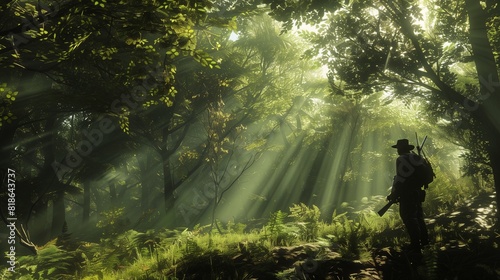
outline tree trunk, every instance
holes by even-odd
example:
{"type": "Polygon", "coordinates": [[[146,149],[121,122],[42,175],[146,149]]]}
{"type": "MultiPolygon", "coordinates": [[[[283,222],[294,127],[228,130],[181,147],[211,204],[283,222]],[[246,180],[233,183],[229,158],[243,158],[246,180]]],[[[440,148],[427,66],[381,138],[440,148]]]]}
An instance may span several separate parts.
{"type": "Polygon", "coordinates": [[[146,150],[141,156],[137,158],[138,164],[140,170],[141,178],[141,209],[142,213],[146,213],[150,207],[150,202],[151,192],[153,189],[150,185],[155,182],[156,176],[155,176],[157,168],[154,168],[154,164],[152,160],[152,154],[150,150],[146,150]]]}
{"type": "MultiPolygon", "coordinates": [[[[498,115],[498,106],[500,103],[500,81],[492,48],[489,41],[487,33],[486,20],[488,15],[483,9],[479,1],[475,0],[466,0],[466,9],[469,17],[470,27],[469,39],[471,44],[474,56],[474,60],[480,84],[480,92],[481,94],[479,98],[482,104],[476,108],[471,108],[475,114],[479,116],[482,123],[489,142],[488,153],[493,175],[496,194],[497,207],[500,206],[500,150],[497,142],[500,138],[500,115],[498,115]]],[[[500,218],[500,213],[497,209],[497,217],[500,218]]]]}
{"type": "Polygon", "coordinates": [[[360,105],[357,101],[350,111],[349,120],[344,125],[342,131],[348,130],[349,136],[346,141],[340,136],[340,141],[341,147],[346,146],[341,152],[339,156],[343,159],[339,162],[343,165],[336,167],[340,170],[338,180],[338,186],[335,191],[335,197],[336,201],[335,203],[337,208],[341,203],[351,200],[348,196],[349,192],[348,188],[351,182],[347,182],[346,175],[350,168],[352,171],[352,151],[356,145],[355,141],[356,136],[359,135],[362,122],[360,110],[361,109],[360,105]]]}
{"type": "Polygon", "coordinates": [[[500,117],[498,114],[498,106],[500,103],[500,81],[492,48],[489,41],[487,33],[486,20],[488,16],[486,12],[482,8],[480,2],[476,0],[466,0],[466,6],[469,17],[470,27],[470,31],[469,38],[474,56],[474,60],[480,84],[480,91],[481,95],[479,98],[483,103],[489,121],[497,131],[500,131],[500,117]]]}
{"type": "Polygon", "coordinates": [[[56,195],[55,199],[52,201],[53,205],[52,226],[51,231],[51,235],[52,237],[56,237],[63,233],[63,227],[65,223],[65,210],[64,197],[64,193],[63,191],[59,191],[56,195]]]}
{"type": "Polygon", "coordinates": [[[317,153],[314,159],[308,174],[305,182],[301,189],[300,200],[308,205],[313,202],[313,198],[315,186],[318,186],[320,182],[323,182],[324,178],[320,178],[322,169],[322,166],[324,166],[325,160],[328,153],[327,149],[330,139],[326,137],[322,144],[319,153],[317,153]]]}
{"type": "Polygon", "coordinates": [[[117,194],[115,182],[110,182],[109,185],[109,197],[112,209],[113,208],[116,206],[117,202],[117,194]]]}
{"type": "Polygon", "coordinates": [[[165,211],[167,211],[173,208],[173,193],[174,187],[173,180],[171,172],[171,169],[168,156],[164,156],[164,154],[162,154],[163,176],[164,191],[165,211]]]}
{"type": "Polygon", "coordinates": [[[86,180],[88,181],[84,182],[83,195],[83,214],[82,219],[83,223],[87,223],[89,221],[90,213],[90,196],[92,180],[86,180]]]}
{"type": "MultiPolygon", "coordinates": [[[[59,181],[52,168],[52,164],[55,160],[55,143],[54,134],[57,123],[57,119],[55,115],[51,115],[47,120],[44,130],[48,134],[46,138],[42,139],[47,143],[43,148],[42,151],[44,158],[43,172],[39,175],[44,189],[48,192],[55,190],[56,196],[52,201],[53,206],[52,223],[50,238],[60,235],[65,221],[64,191],[62,190],[64,187],[59,181]]],[[[42,193],[41,196],[43,196],[47,193],[42,193]]]]}
{"type": "Polygon", "coordinates": [[[11,153],[13,150],[11,146],[14,138],[15,133],[18,127],[18,121],[14,120],[11,124],[5,124],[1,127],[0,132],[1,137],[0,138],[0,166],[1,178],[6,178],[7,168],[10,168],[11,160],[11,153]]]}
{"type": "Polygon", "coordinates": [[[498,151],[498,147],[495,154],[490,153],[491,166],[492,168],[494,182],[495,186],[496,196],[496,203],[497,207],[496,212],[497,216],[496,227],[500,229],[500,212],[498,208],[500,205],[500,154],[498,151]]]}

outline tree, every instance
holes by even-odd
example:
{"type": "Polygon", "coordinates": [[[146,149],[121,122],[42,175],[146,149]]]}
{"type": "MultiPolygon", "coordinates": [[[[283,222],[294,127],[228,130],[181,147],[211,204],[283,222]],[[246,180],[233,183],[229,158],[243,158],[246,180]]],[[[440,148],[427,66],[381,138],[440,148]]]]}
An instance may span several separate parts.
{"type": "MultiPolygon", "coordinates": [[[[107,144],[102,141],[104,134],[119,131],[110,128],[119,127],[125,132],[129,131],[130,116],[143,112],[147,105],[159,105],[168,108],[173,106],[175,101],[175,59],[182,56],[190,57],[208,67],[217,67],[205,52],[197,48],[194,33],[195,26],[200,28],[210,3],[206,1],[165,1],[160,3],[156,1],[127,1],[115,2],[97,1],[90,3],[70,0],[46,4],[41,1],[11,1],[0,6],[0,71],[5,78],[0,91],[1,103],[0,112],[1,154],[0,175],[4,175],[8,167],[22,165],[22,161],[12,159],[13,155],[24,159],[32,155],[15,149],[21,131],[34,123],[48,121],[40,135],[55,135],[79,111],[105,120],[107,131],[93,136],[97,146],[107,144]]],[[[44,172],[37,172],[47,192],[37,194],[37,201],[54,201],[54,228],[61,228],[56,223],[64,223],[65,207],[59,202],[64,202],[65,191],[63,186],[68,186],[74,176],[85,164],[80,156],[75,156],[71,152],[37,146],[36,159],[51,165],[51,171],[43,168],[44,172]],[[55,183],[48,183],[52,175],[57,175],[55,183]],[[52,198],[42,197],[49,194],[55,194],[52,198]]],[[[89,185],[85,188],[84,217],[89,215],[89,185]]]]}
{"type": "MultiPolygon", "coordinates": [[[[487,162],[491,169],[497,194],[500,190],[499,176],[500,172],[500,152],[495,142],[500,136],[499,116],[496,112],[500,97],[499,90],[500,86],[493,48],[488,39],[487,18],[487,10],[481,7],[478,1],[451,2],[447,1],[429,1],[426,6],[420,6],[417,1],[383,1],[353,1],[339,5],[324,11],[327,16],[313,40],[317,47],[310,53],[321,55],[329,65],[332,88],[346,87],[364,94],[369,94],[383,90],[404,99],[429,99],[429,109],[439,114],[442,121],[449,122],[457,129],[470,130],[471,125],[479,129],[480,133],[474,134],[485,142],[485,152],[488,156],[487,162]],[[477,74],[469,77],[467,82],[457,83],[457,79],[464,76],[458,66],[466,64],[474,61],[477,74]],[[429,26],[421,26],[425,21],[422,9],[441,13],[429,26]],[[440,32],[440,25],[443,31],[453,29],[448,35],[440,32]],[[468,15],[469,21],[465,22],[461,15],[468,15]],[[457,19],[450,21],[450,15],[456,15],[457,19]]],[[[276,17],[286,21],[290,27],[296,14],[311,20],[308,16],[315,10],[314,1],[308,1],[305,9],[297,10],[293,1],[269,1],[276,17]]],[[[488,11],[494,11],[493,4],[488,2],[488,11]]],[[[500,202],[499,195],[496,202],[500,202]]]]}
{"type": "MultiPolygon", "coordinates": [[[[178,210],[188,224],[193,224],[193,218],[203,217],[201,210],[206,210],[209,205],[214,207],[211,212],[217,207],[217,217],[224,220],[237,211],[228,211],[228,207],[234,206],[234,201],[242,201],[236,194],[243,190],[235,186],[231,191],[224,191],[241,172],[247,164],[247,158],[254,154],[261,154],[265,149],[270,154],[278,153],[277,158],[268,160],[284,166],[288,160],[279,161],[290,153],[291,147],[296,147],[297,153],[301,151],[301,144],[307,145],[307,139],[317,137],[314,131],[316,125],[323,125],[319,117],[324,112],[315,107],[315,98],[324,95],[327,88],[325,80],[320,77],[317,64],[301,59],[299,50],[302,46],[296,36],[280,36],[278,26],[267,16],[257,16],[238,20],[238,38],[220,46],[220,51],[211,55],[216,59],[222,59],[219,70],[201,69],[195,72],[195,79],[186,74],[186,84],[178,89],[191,90],[199,96],[193,102],[209,102],[209,108],[197,116],[208,123],[202,127],[215,127],[217,137],[212,137],[212,133],[199,132],[199,123],[194,123],[183,142],[182,167],[186,169],[200,158],[211,160],[204,163],[195,174],[185,181],[185,185],[178,188],[179,201],[178,210]],[[187,199],[193,201],[190,205],[185,205],[184,198],[186,193],[191,194],[187,199]],[[226,153],[218,148],[216,153],[213,145],[222,145],[226,153]],[[226,203],[219,203],[223,192],[226,203]],[[203,145],[196,144],[198,139],[202,139],[203,145]],[[235,134],[240,135],[236,138],[240,144],[235,144],[235,134]],[[218,118],[226,118],[227,122],[221,122],[218,118]],[[208,179],[208,173],[216,174],[208,179]],[[244,126],[244,131],[236,132],[244,126]],[[205,135],[197,138],[193,135],[205,135]],[[221,191],[213,191],[217,187],[221,191]],[[206,116],[211,116],[211,122],[206,116]],[[296,139],[301,143],[295,144],[296,139]]],[[[276,172],[277,168],[273,164],[267,168],[253,166],[251,171],[259,174],[259,178],[286,176],[292,174],[285,167],[276,172]]],[[[255,182],[255,191],[250,195],[267,196],[268,186],[275,184],[270,190],[279,189],[281,184],[279,178],[261,183],[255,182]]],[[[289,163],[296,162],[297,158],[291,155],[289,163]]],[[[257,204],[245,199],[246,203],[257,204]]],[[[243,204],[239,203],[236,207],[241,208],[243,204]]],[[[290,202],[282,200],[282,204],[290,202]]]]}
{"type": "MultiPolygon", "coordinates": [[[[256,187],[250,195],[275,199],[275,194],[286,188],[295,197],[300,197],[301,179],[286,185],[286,177],[301,176],[293,171],[300,164],[301,156],[313,142],[312,138],[319,138],[314,130],[324,125],[324,109],[317,105],[327,90],[327,85],[319,70],[319,65],[310,60],[301,60],[300,49],[304,47],[299,37],[295,35],[280,35],[279,26],[266,16],[257,16],[241,22],[237,40],[226,48],[230,65],[222,63],[221,68],[229,67],[234,72],[242,73],[236,77],[233,98],[224,100],[224,104],[231,104],[236,124],[243,124],[248,130],[253,138],[252,149],[266,150],[261,159],[265,162],[272,162],[267,168],[257,168],[252,171],[258,174],[257,178],[262,178],[263,182],[254,182],[256,187]],[[270,158],[264,159],[268,154],[270,158]]],[[[262,215],[268,207],[276,209],[285,208],[290,201],[279,197],[280,203],[274,204],[262,204],[249,201],[256,212],[251,214],[262,215]]],[[[304,196],[310,193],[309,188],[303,188],[304,196]]],[[[236,205],[230,201],[229,205],[241,208],[242,204],[236,205]]],[[[301,169],[300,175],[308,172],[301,169]]],[[[235,197],[234,201],[242,201],[235,197]]]]}
{"type": "Polygon", "coordinates": [[[210,168],[210,176],[212,180],[214,189],[213,206],[211,214],[210,235],[210,247],[212,244],[212,232],[214,224],[221,233],[221,231],[216,222],[216,210],[225,192],[232,188],[238,180],[253,164],[257,158],[257,154],[250,154],[250,156],[245,156],[245,161],[242,167],[233,165],[234,158],[243,147],[240,147],[241,133],[244,128],[242,125],[233,130],[228,125],[234,116],[224,110],[224,101],[220,98],[209,105],[207,112],[206,123],[207,146],[208,150],[206,160],[210,168]],[[231,169],[238,169],[236,172],[231,169]]]}

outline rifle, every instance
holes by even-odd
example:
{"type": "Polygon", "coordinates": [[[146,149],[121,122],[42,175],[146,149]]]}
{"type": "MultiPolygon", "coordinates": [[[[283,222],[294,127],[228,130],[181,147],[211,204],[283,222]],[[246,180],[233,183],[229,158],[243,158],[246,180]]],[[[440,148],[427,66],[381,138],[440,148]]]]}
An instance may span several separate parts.
{"type": "MultiPolygon", "coordinates": [[[[433,176],[430,178],[426,177],[426,181],[430,182],[429,183],[433,181],[433,177],[434,179],[436,177],[434,171],[432,170],[432,166],[430,162],[426,156],[424,150],[423,152],[423,147],[427,139],[427,136],[425,136],[423,140],[421,145],[419,145],[417,133],[415,132],[416,141],[417,147],[418,155],[422,157],[427,165],[426,166],[430,167],[425,169],[426,173],[425,173],[427,177],[428,173],[427,175],[428,172],[430,176],[433,176]]],[[[427,189],[428,187],[428,183],[424,184],[424,189],[427,189]]]]}
{"type": "MultiPolygon", "coordinates": [[[[418,137],[416,132],[415,131],[416,141],[417,146],[416,146],[418,153],[419,156],[422,156],[423,151],[423,147],[426,141],[427,137],[428,136],[425,136],[422,142],[422,145],[419,145],[419,142],[418,137]]],[[[425,153],[424,156],[425,158],[425,153]]]]}
{"type": "Polygon", "coordinates": [[[395,203],[397,202],[393,200],[390,200],[386,205],[377,212],[379,216],[381,216],[382,217],[391,206],[395,203]]]}

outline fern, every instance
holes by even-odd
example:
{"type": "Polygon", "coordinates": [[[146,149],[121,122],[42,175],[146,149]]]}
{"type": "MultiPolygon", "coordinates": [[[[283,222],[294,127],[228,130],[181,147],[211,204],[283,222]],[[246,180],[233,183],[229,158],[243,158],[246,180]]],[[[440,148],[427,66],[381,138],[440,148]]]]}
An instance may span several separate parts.
{"type": "Polygon", "coordinates": [[[334,213],[332,224],[329,228],[329,233],[325,234],[337,251],[346,259],[359,259],[363,252],[361,251],[362,245],[367,245],[364,247],[369,247],[369,232],[366,227],[361,221],[361,216],[358,215],[359,222],[348,218],[347,213],[337,215],[334,213]]]}
{"type": "Polygon", "coordinates": [[[285,225],[285,220],[288,216],[287,214],[279,210],[277,212],[271,213],[270,217],[268,222],[264,228],[264,236],[270,243],[270,247],[284,245],[289,245],[290,241],[295,238],[294,234],[298,229],[289,225],[285,225]]]}
{"type": "Polygon", "coordinates": [[[438,279],[437,273],[438,267],[438,255],[437,248],[433,247],[430,247],[423,250],[423,264],[424,262],[423,268],[426,279],[431,280],[438,279]]]}
{"type": "Polygon", "coordinates": [[[58,248],[55,244],[55,240],[53,240],[40,249],[39,250],[37,256],[24,256],[19,258],[20,267],[18,272],[22,275],[31,275],[32,279],[72,279],[78,268],[77,264],[81,263],[84,259],[79,258],[75,252],[69,252],[58,248]]]}
{"type": "Polygon", "coordinates": [[[144,233],[138,233],[134,236],[132,237],[132,241],[135,247],[137,247],[140,249],[147,248],[150,253],[154,252],[155,250],[159,245],[161,241],[161,239],[158,233],[154,230],[149,230],[144,233]]]}
{"type": "Polygon", "coordinates": [[[321,215],[321,212],[317,206],[315,205],[309,208],[308,206],[303,203],[298,204],[293,204],[290,208],[290,217],[293,217],[298,226],[300,230],[300,238],[303,240],[308,241],[316,239],[318,237],[319,223],[319,219],[321,215]]]}
{"type": "Polygon", "coordinates": [[[186,246],[185,248],[186,254],[190,254],[195,255],[203,251],[201,247],[197,244],[197,242],[191,239],[188,239],[186,242],[186,246]]]}
{"type": "Polygon", "coordinates": [[[276,236],[277,235],[283,231],[284,224],[284,220],[287,216],[288,215],[280,210],[276,211],[278,212],[271,213],[269,220],[267,224],[267,228],[272,236],[276,236]]]}

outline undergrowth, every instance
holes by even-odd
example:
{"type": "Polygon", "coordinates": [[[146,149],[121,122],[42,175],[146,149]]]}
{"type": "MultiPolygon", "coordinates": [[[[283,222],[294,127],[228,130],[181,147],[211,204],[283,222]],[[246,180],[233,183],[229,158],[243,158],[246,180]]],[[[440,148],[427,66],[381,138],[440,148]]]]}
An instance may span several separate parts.
{"type": "MultiPolygon", "coordinates": [[[[293,204],[288,212],[280,211],[270,214],[265,224],[259,228],[249,228],[244,224],[232,222],[222,223],[218,220],[218,229],[209,234],[209,226],[197,226],[191,229],[160,229],[141,232],[130,230],[101,239],[99,243],[93,243],[74,240],[67,234],[40,247],[37,256],[19,256],[15,274],[3,269],[0,279],[173,279],[249,279],[258,275],[257,269],[272,271],[275,264],[275,248],[281,246],[297,246],[301,244],[314,243],[340,255],[343,260],[370,261],[375,250],[386,247],[400,248],[408,241],[395,206],[381,218],[374,212],[386,203],[383,197],[375,197],[370,200],[370,205],[364,205],[357,211],[334,213],[329,222],[320,220],[321,213],[319,207],[302,204],[293,204]]],[[[475,240],[463,233],[464,225],[459,223],[441,224],[436,222],[429,226],[434,243],[442,246],[449,246],[449,240],[454,240],[458,244],[481,244],[480,240],[475,240]]],[[[440,272],[437,265],[438,260],[450,266],[457,264],[466,265],[474,260],[463,256],[453,262],[445,255],[438,253],[438,245],[426,250],[424,257],[427,275],[424,279],[436,279],[440,272]]],[[[319,258],[320,253],[315,253],[311,258],[319,258]]],[[[477,250],[480,245],[476,245],[471,251],[477,250]]],[[[482,258],[478,252],[477,258],[482,258]]]]}

